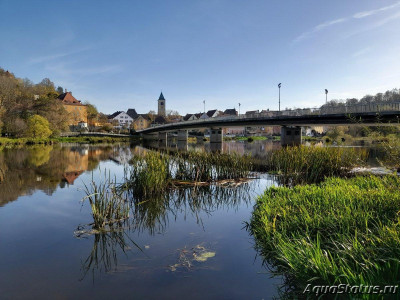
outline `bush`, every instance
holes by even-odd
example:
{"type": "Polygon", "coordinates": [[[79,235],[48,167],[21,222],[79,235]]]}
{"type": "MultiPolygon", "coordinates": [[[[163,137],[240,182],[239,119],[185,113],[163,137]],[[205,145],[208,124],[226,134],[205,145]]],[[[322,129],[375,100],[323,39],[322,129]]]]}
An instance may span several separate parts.
{"type": "Polygon", "coordinates": [[[40,138],[44,139],[49,137],[52,133],[52,132],[49,127],[49,122],[43,117],[38,115],[34,115],[29,118],[27,124],[28,128],[26,132],[26,137],[35,138],[40,138]]]}

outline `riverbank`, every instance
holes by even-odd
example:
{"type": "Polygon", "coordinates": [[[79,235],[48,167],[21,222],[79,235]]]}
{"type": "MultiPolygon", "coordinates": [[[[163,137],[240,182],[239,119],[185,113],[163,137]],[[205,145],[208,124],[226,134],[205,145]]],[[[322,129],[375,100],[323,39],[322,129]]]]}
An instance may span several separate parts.
{"type": "Polygon", "coordinates": [[[44,139],[26,138],[10,138],[0,137],[0,146],[10,146],[37,145],[39,144],[48,145],[54,144],[62,142],[71,143],[87,144],[110,143],[128,143],[133,141],[137,141],[141,138],[137,137],[91,137],[80,136],[76,137],[57,137],[44,139]]]}
{"type": "Polygon", "coordinates": [[[285,275],[290,285],[294,290],[301,291],[310,283],[314,285],[337,285],[341,283],[355,285],[394,285],[399,284],[400,263],[398,259],[400,252],[400,235],[398,219],[398,208],[400,204],[400,177],[391,175],[383,177],[369,176],[361,176],[349,179],[329,178],[321,184],[302,185],[291,188],[283,187],[274,187],[267,189],[264,195],[258,198],[248,228],[256,241],[256,247],[276,273],[285,275]]]}

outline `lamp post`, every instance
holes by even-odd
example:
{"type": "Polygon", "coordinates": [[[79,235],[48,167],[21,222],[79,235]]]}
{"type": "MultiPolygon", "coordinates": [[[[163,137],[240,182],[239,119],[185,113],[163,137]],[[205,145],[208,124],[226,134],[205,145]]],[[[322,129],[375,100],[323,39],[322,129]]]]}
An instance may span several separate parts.
{"type": "Polygon", "coordinates": [[[239,107],[239,119],[240,117],[240,109],[241,103],[238,103],[239,107]]]}
{"type": "Polygon", "coordinates": [[[325,89],[326,101],[327,104],[327,99],[328,91],[329,90],[325,89]]]}
{"type": "Polygon", "coordinates": [[[279,94],[279,112],[280,110],[280,93],[281,83],[278,84],[279,94]]]}
{"type": "Polygon", "coordinates": [[[205,115],[205,100],[203,100],[203,103],[204,113],[205,115]]]}

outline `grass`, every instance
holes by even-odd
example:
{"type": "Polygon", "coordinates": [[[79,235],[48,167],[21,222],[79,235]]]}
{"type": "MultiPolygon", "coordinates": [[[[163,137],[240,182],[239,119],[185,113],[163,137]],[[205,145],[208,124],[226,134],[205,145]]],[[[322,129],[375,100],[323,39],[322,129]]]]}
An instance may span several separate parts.
{"type": "Polygon", "coordinates": [[[39,144],[52,144],[57,142],[56,140],[50,139],[44,139],[24,138],[10,138],[0,137],[0,146],[7,146],[5,147],[14,146],[30,145],[39,144]]]}
{"type": "Polygon", "coordinates": [[[395,176],[378,177],[370,176],[347,179],[330,178],[318,185],[295,186],[294,188],[280,187],[271,187],[257,200],[248,229],[255,238],[257,247],[276,273],[285,274],[287,279],[295,288],[302,289],[309,283],[328,285],[336,285],[340,283],[383,285],[400,283],[400,219],[399,215],[400,199],[400,178],[395,176]]]}
{"type": "Polygon", "coordinates": [[[53,144],[61,142],[74,143],[90,144],[103,143],[110,143],[131,142],[133,138],[123,137],[86,137],[82,136],[80,137],[56,137],[44,139],[26,138],[10,138],[0,137],[0,146],[4,146],[8,147],[28,145],[43,144],[53,144]]]}
{"type": "Polygon", "coordinates": [[[167,189],[174,188],[178,185],[202,183],[210,183],[226,179],[233,180],[248,177],[252,164],[249,156],[242,156],[238,154],[228,154],[199,152],[177,153],[173,155],[165,154],[159,152],[151,151],[140,157],[135,157],[131,162],[131,167],[125,174],[125,182],[121,187],[132,192],[136,196],[141,197],[145,197],[162,193],[167,189]]]}
{"type": "Polygon", "coordinates": [[[281,175],[281,179],[286,183],[294,184],[303,183],[313,183],[321,181],[326,177],[335,176],[346,176],[355,167],[361,165],[366,161],[368,152],[364,149],[359,149],[335,147],[299,146],[287,147],[271,151],[264,162],[262,162],[263,168],[278,175],[281,175]]]}
{"type": "Polygon", "coordinates": [[[104,174],[104,181],[97,182],[92,178],[91,184],[85,186],[85,191],[86,195],[82,201],[89,201],[93,219],[92,228],[98,231],[108,231],[113,229],[114,224],[120,225],[125,220],[129,217],[129,209],[130,211],[129,203],[124,199],[123,194],[117,187],[116,179],[111,179],[110,175],[104,174]]]}

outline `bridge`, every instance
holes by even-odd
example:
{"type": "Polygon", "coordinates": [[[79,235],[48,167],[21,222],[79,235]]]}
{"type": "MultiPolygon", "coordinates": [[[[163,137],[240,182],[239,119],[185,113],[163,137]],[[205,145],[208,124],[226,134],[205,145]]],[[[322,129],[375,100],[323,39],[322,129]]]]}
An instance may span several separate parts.
{"type": "Polygon", "coordinates": [[[400,124],[400,102],[392,102],[390,103],[379,103],[359,105],[340,105],[333,107],[329,107],[301,109],[296,109],[280,111],[265,111],[261,113],[255,113],[247,115],[231,116],[226,116],[173,123],[151,127],[137,132],[145,139],[157,139],[162,141],[167,140],[167,136],[168,132],[174,132],[178,131],[178,141],[187,141],[188,135],[188,129],[198,129],[207,128],[211,129],[210,140],[211,143],[222,143],[223,139],[222,129],[227,127],[272,126],[281,126],[281,141],[282,145],[297,145],[301,143],[302,135],[302,126],[329,125],[393,125],[400,124]]]}

